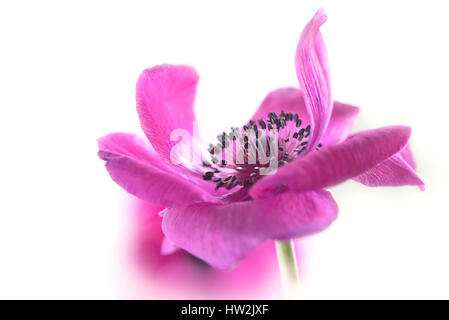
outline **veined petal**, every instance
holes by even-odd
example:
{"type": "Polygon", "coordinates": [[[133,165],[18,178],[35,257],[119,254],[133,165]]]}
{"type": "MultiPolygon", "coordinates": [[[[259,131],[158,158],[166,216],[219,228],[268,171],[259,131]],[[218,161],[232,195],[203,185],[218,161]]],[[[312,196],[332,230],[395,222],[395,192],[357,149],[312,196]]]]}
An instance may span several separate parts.
{"type": "Polygon", "coordinates": [[[298,194],[292,193],[284,193],[268,199],[237,202],[220,205],[199,203],[186,207],[169,208],[164,212],[162,226],[164,234],[177,246],[184,249],[219,269],[227,269],[246,256],[264,241],[270,239],[279,239],[283,240],[302,236],[321,231],[329,226],[332,221],[337,217],[338,208],[330,193],[323,190],[306,192],[298,194]]]}
{"type": "Polygon", "coordinates": [[[422,190],[424,190],[424,183],[418,176],[414,168],[414,163],[412,155],[408,146],[407,146],[397,154],[382,162],[373,168],[353,178],[355,181],[371,187],[384,186],[393,186],[416,185],[422,190]]]}
{"type": "Polygon", "coordinates": [[[411,131],[410,127],[398,126],[392,126],[361,132],[352,136],[345,141],[336,145],[325,147],[319,151],[310,153],[303,158],[298,159],[282,167],[273,175],[264,177],[251,188],[250,193],[254,198],[265,198],[277,193],[289,190],[300,192],[319,189],[332,186],[359,175],[377,165],[400,151],[407,145],[411,131]]]}
{"type": "Polygon", "coordinates": [[[319,142],[324,146],[328,146],[332,145],[337,144],[345,140],[350,134],[354,126],[358,116],[360,109],[357,107],[347,104],[340,103],[335,101],[333,104],[333,108],[330,120],[326,130],[323,136],[319,142]]]}
{"type": "Polygon", "coordinates": [[[155,149],[166,162],[170,161],[170,151],[178,142],[174,141],[170,141],[170,136],[173,130],[178,129],[185,129],[192,137],[195,118],[193,108],[196,91],[196,86],[199,78],[197,73],[192,67],[163,64],[143,71],[137,83],[136,90],[137,111],[140,119],[141,127],[155,149]]]}
{"type": "Polygon", "coordinates": [[[164,207],[176,205],[186,205],[191,203],[200,201],[221,202],[206,191],[197,186],[192,182],[167,167],[154,152],[146,140],[129,133],[113,133],[101,138],[97,140],[100,150],[98,154],[100,158],[106,161],[106,167],[112,179],[127,191],[141,199],[164,207]]]}
{"type": "Polygon", "coordinates": [[[295,59],[296,71],[300,86],[304,93],[305,102],[309,116],[312,132],[307,149],[314,150],[318,144],[326,129],[332,112],[332,107],[331,88],[327,52],[320,30],[320,26],[327,20],[327,16],[321,8],[306,26],[303,30],[297,47],[295,59]]]}

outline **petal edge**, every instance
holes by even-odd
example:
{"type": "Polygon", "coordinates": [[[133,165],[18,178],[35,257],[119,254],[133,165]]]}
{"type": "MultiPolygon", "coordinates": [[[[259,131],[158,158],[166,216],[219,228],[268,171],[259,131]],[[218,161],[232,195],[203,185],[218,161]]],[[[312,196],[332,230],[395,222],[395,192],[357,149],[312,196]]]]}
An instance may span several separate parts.
{"type": "Polygon", "coordinates": [[[300,192],[319,189],[332,186],[359,175],[368,170],[402,150],[407,145],[411,132],[411,128],[402,126],[390,126],[361,132],[352,136],[345,141],[336,145],[325,147],[319,151],[315,151],[282,167],[273,175],[264,177],[253,186],[250,191],[251,196],[255,198],[265,198],[284,191],[289,190],[300,192]]]}
{"type": "Polygon", "coordinates": [[[224,205],[202,204],[196,204],[186,207],[169,208],[164,212],[162,226],[164,234],[177,246],[202,259],[217,269],[229,269],[267,239],[279,239],[284,240],[304,236],[324,230],[337,218],[338,207],[329,192],[322,190],[305,192],[300,194],[287,193],[268,199],[229,203],[224,205]]]}
{"type": "Polygon", "coordinates": [[[314,150],[324,133],[329,122],[333,107],[332,102],[330,76],[327,53],[326,48],[320,30],[321,25],[327,21],[327,16],[321,8],[309,22],[303,30],[298,43],[295,58],[295,62],[297,77],[301,88],[304,92],[304,96],[310,121],[312,132],[307,149],[314,150]]]}
{"type": "Polygon", "coordinates": [[[107,163],[105,165],[112,179],[125,190],[141,199],[163,207],[174,205],[184,205],[195,202],[206,201],[220,203],[221,201],[196,185],[176,172],[167,167],[151,149],[146,141],[133,134],[120,133],[113,133],[98,139],[99,149],[98,156],[107,163]]]}
{"type": "Polygon", "coordinates": [[[142,129],[154,148],[166,162],[170,162],[170,152],[177,142],[170,141],[170,136],[173,130],[178,129],[185,129],[192,137],[195,120],[194,110],[194,103],[196,92],[196,86],[199,79],[198,75],[192,67],[188,66],[163,64],[144,70],[138,80],[136,87],[136,95],[137,109],[142,129]]]}

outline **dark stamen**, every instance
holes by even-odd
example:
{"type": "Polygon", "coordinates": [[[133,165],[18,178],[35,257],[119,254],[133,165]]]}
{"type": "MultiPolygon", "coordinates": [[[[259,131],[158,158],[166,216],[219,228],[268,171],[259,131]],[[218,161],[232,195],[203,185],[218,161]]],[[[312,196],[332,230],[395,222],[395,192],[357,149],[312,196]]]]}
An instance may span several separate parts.
{"type": "Polygon", "coordinates": [[[211,180],[214,175],[214,172],[210,171],[206,172],[203,176],[203,179],[206,180],[211,180]]]}
{"type": "Polygon", "coordinates": [[[219,182],[216,186],[215,190],[217,191],[218,189],[224,185],[224,183],[223,182],[219,182]]]}
{"type": "Polygon", "coordinates": [[[311,127],[312,126],[308,125],[305,130],[306,132],[305,136],[306,138],[310,135],[311,131],[311,127]]]}
{"type": "MultiPolygon", "coordinates": [[[[210,170],[203,174],[203,179],[216,183],[216,190],[222,187],[230,190],[237,186],[241,186],[245,187],[256,182],[258,179],[263,178],[259,174],[260,168],[267,168],[266,162],[261,163],[261,157],[264,156],[270,157],[270,164],[275,160],[280,167],[299,157],[307,148],[308,143],[307,139],[311,133],[311,126],[302,127],[303,123],[298,114],[281,110],[279,113],[273,112],[268,113],[267,117],[249,121],[241,128],[236,128],[232,127],[229,133],[224,132],[217,136],[218,143],[216,145],[210,144],[208,150],[211,155],[210,161],[203,161],[202,165],[210,170]],[[228,163],[222,156],[229,151],[236,152],[242,151],[244,163],[228,163]],[[277,142],[278,149],[277,154],[271,155],[273,143],[277,142]],[[269,130],[263,136],[258,130],[269,130]],[[275,134],[271,136],[272,130],[275,130],[275,134]]],[[[323,146],[319,143],[316,148],[318,150],[323,146]]]]}
{"type": "Polygon", "coordinates": [[[207,167],[211,167],[211,164],[209,162],[205,161],[203,161],[203,166],[207,167]]]}

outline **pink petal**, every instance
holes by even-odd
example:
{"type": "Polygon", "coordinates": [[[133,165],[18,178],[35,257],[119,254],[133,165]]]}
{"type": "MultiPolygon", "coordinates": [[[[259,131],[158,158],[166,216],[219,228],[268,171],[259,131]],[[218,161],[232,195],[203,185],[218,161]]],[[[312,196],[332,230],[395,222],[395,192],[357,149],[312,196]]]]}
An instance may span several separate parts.
{"type": "Polygon", "coordinates": [[[196,85],[198,81],[198,75],[192,67],[163,64],[143,71],[137,83],[136,92],[137,109],[143,131],[150,141],[154,148],[162,157],[165,161],[170,161],[170,152],[173,146],[177,144],[177,141],[170,141],[170,136],[173,130],[178,129],[186,129],[192,137],[195,118],[193,108],[196,91],[196,85]]]}
{"type": "MultiPolygon", "coordinates": [[[[279,88],[269,93],[262,102],[257,111],[251,118],[253,120],[266,119],[269,112],[274,112],[278,114],[283,110],[287,112],[297,113],[303,122],[304,127],[309,124],[309,117],[304,100],[304,96],[302,90],[295,88],[279,88]]],[[[320,141],[325,146],[342,142],[348,137],[355,123],[359,112],[359,108],[351,105],[334,101],[333,105],[332,114],[326,131],[320,141]]]]}
{"type": "Polygon", "coordinates": [[[328,124],[332,111],[331,88],[327,54],[326,48],[320,31],[320,27],[327,19],[326,13],[320,9],[306,26],[303,30],[298,44],[295,59],[296,67],[296,71],[300,86],[304,93],[305,102],[308,110],[312,131],[308,146],[308,150],[314,150],[324,133],[328,124]]]}
{"type": "Polygon", "coordinates": [[[329,192],[321,190],[301,193],[302,194],[284,193],[268,199],[237,202],[221,205],[200,203],[185,207],[169,208],[164,212],[162,226],[164,233],[175,245],[184,249],[219,269],[227,269],[233,266],[266,240],[271,239],[289,239],[303,236],[324,230],[337,217],[338,207],[329,192]]]}
{"type": "Polygon", "coordinates": [[[147,141],[132,134],[126,133],[113,133],[98,139],[99,149],[99,157],[106,161],[106,167],[112,179],[127,191],[141,199],[161,206],[184,205],[200,201],[221,202],[204,190],[194,184],[195,183],[183,177],[166,166],[154,152],[147,141]]]}
{"type": "Polygon", "coordinates": [[[160,255],[169,255],[179,250],[179,248],[170,241],[167,237],[163,237],[161,245],[160,255]]]}
{"type": "Polygon", "coordinates": [[[418,176],[414,168],[414,163],[412,155],[408,146],[406,146],[402,151],[377,165],[373,168],[353,178],[354,180],[370,187],[383,186],[393,186],[416,185],[420,187],[420,189],[424,190],[424,183],[418,176]]]}
{"type": "Polygon", "coordinates": [[[401,150],[400,154],[401,158],[409,164],[411,168],[416,169],[416,165],[409,143],[405,148],[401,150]]]}
{"type": "Polygon", "coordinates": [[[345,141],[336,145],[325,147],[319,151],[313,152],[282,167],[274,175],[264,177],[251,188],[250,193],[254,198],[265,198],[286,190],[300,192],[319,189],[335,185],[353,177],[357,176],[370,169],[397,153],[407,145],[411,131],[410,127],[396,126],[391,126],[377,129],[364,131],[354,135],[345,141]]]}
{"type": "Polygon", "coordinates": [[[319,142],[324,146],[328,146],[332,145],[337,144],[345,140],[350,134],[354,126],[359,113],[359,108],[351,105],[341,103],[334,101],[333,108],[330,120],[326,130],[323,136],[319,142]]]}
{"type": "Polygon", "coordinates": [[[262,102],[255,114],[250,118],[256,121],[261,118],[266,119],[270,112],[274,112],[278,114],[283,110],[287,112],[297,113],[302,121],[307,125],[309,122],[309,118],[305,104],[303,94],[301,90],[296,88],[280,88],[270,92],[265,98],[262,102]]]}

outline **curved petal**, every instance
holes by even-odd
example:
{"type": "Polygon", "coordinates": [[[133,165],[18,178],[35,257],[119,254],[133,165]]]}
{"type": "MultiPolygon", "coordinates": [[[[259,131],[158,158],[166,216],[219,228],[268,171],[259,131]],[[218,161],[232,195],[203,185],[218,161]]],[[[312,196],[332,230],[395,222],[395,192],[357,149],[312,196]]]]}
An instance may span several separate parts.
{"type": "Polygon", "coordinates": [[[408,166],[409,164],[411,168],[416,169],[416,165],[409,143],[405,148],[401,150],[400,155],[403,160],[407,162],[408,166]]]}
{"type": "Polygon", "coordinates": [[[413,167],[414,163],[409,147],[408,146],[402,150],[402,151],[379,164],[373,168],[353,178],[356,181],[370,187],[383,186],[393,186],[416,185],[422,190],[424,190],[424,183],[418,176],[413,167]]]}
{"type": "Polygon", "coordinates": [[[340,103],[335,101],[333,104],[333,108],[330,120],[326,130],[323,136],[319,142],[324,146],[328,146],[332,145],[337,144],[345,140],[350,134],[354,126],[358,116],[360,109],[357,107],[347,104],[340,103]]]}
{"type": "Polygon", "coordinates": [[[207,192],[168,168],[165,165],[153,151],[147,141],[132,134],[126,133],[113,133],[101,138],[97,140],[100,150],[98,154],[100,158],[106,161],[105,165],[112,179],[127,191],[141,199],[160,206],[185,205],[200,201],[221,202],[207,192]]]}
{"type": "Polygon", "coordinates": [[[319,151],[310,153],[306,156],[281,167],[274,175],[265,177],[258,182],[251,188],[250,193],[254,198],[265,198],[286,190],[300,192],[319,189],[335,185],[348,179],[359,175],[399,152],[407,145],[411,131],[410,127],[396,126],[391,126],[377,129],[364,131],[354,135],[342,143],[324,148],[319,151]]]}
{"type": "Polygon", "coordinates": [[[332,111],[332,107],[331,88],[327,52],[320,30],[320,26],[327,20],[327,16],[321,8],[302,31],[298,44],[295,57],[295,61],[296,71],[300,86],[304,93],[305,102],[308,110],[312,131],[311,137],[307,148],[313,151],[318,144],[327,127],[332,111]]]}
{"type": "Polygon", "coordinates": [[[177,246],[184,249],[219,269],[227,269],[246,256],[264,241],[270,239],[287,239],[299,237],[321,231],[329,226],[332,221],[337,217],[338,208],[330,193],[323,190],[300,193],[285,193],[269,199],[236,202],[223,205],[200,203],[185,207],[169,208],[164,212],[162,226],[164,234],[177,246]]]}
{"type": "Polygon", "coordinates": [[[173,130],[178,129],[185,129],[192,137],[195,118],[193,108],[196,91],[196,85],[198,81],[198,75],[192,67],[163,64],[143,71],[137,83],[136,90],[137,111],[140,119],[141,127],[155,149],[166,162],[170,161],[170,151],[178,143],[175,141],[170,141],[170,136],[173,130]]]}
{"type": "Polygon", "coordinates": [[[301,90],[296,88],[279,88],[268,93],[268,94],[264,99],[255,114],[250,118],[256,121],[261,118],[266,119],[270,112],[274,112],[278,114],[283,110],[287,112],[297,113],[306,126],[309,122],[309,118],[305,104],[303,94],[301,90]]]}
{"type": "Polygon", "coordinates": [[[150,166],[156,167],[163,171],[167,171],[167,167],[160,159],[149,142],[145,139],[131,133],[119,132],[114,132],[98,139],[97,139],[99,151],[103,153],[114,154],[118,157],[121,156],[134,159],[150,166]]]}

